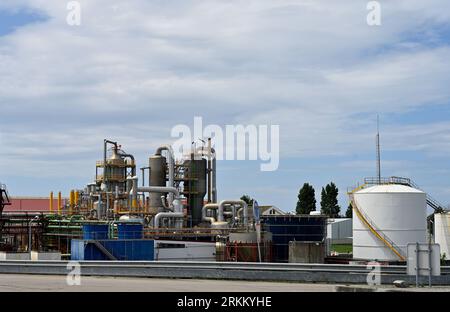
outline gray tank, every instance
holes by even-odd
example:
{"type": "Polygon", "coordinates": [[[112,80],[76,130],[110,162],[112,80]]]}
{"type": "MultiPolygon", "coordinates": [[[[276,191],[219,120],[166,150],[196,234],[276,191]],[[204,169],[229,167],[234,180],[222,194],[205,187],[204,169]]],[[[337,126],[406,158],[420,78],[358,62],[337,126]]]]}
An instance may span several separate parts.
{"type": "MultiPolygon", "coordinates": [[[[149,158],[150,176],[150,186],[166,186],[166,172],[167,168],[166,163],[166,157],[154,155],[149,158]]],[[[161,196],[165,194],[157,193],[150,193],[150,201],[149,205],[150,207],[150,211],[155,211],[157,212],[162,210],[163,208],[161,196]]]]}
{"type": "Polygon", "coordinates": [[[204,204],[204,199],[207,192],[207,162],[204,158],[200,160],[186,160],[184,163],[185,172],[184,179],[184,192],[188,199],[189,212],[191,216],[192,222],[192,226],[196,226],[202,222],[202,208],[204,204]]]}

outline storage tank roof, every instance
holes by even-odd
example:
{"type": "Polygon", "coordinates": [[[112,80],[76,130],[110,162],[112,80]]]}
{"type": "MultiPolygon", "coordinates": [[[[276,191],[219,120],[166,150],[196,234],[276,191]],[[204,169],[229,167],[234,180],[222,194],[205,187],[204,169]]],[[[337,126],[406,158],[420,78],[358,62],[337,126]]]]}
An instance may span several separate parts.
{"type": "Polygon", "coordinates": [[[424,192],[422,191],[408,186],[396,184],[390,184],[386,185],[378,185],[367,188],[357,192],[356,194],[375,193],[417,193],[424,194],[424,192]]]}

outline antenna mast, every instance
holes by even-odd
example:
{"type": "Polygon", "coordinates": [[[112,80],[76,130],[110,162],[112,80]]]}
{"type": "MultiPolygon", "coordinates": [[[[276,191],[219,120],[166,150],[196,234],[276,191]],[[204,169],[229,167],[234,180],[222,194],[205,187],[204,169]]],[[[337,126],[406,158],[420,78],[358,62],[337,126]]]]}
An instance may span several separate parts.
{"type": "Polygon", "coordinates": [[[377,172],[378,184],[381,184],[381,154],[380,135],[379,116],[378,114],[377,119],[377,131],[376,140],[377,158],[377,172]]]}

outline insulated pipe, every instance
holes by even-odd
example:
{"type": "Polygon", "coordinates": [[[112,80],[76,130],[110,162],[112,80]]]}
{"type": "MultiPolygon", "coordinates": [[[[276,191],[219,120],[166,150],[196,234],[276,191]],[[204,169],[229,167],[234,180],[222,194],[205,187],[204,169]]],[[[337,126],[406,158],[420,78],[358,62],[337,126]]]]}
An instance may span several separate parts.
{"type": "Polygon", "coordinates": [[[219,205],[215,203],[211,203],[213,204],[206,204],[202,209],[202,220],[210,223],[214,223],[216,221],[214,217],[207,217],[207,210],[210,209],[218,209],[219,207],[219,205]]]}
{"type": "Polygon", "coordinates": [[[217,198],[216,177],[216,153],[215,149],[210,146],[210,138],[208,141],[208,150],[206,150],[202,147],[198,147],[195,151],[195,155],[206,156],[208,159],[208,170],[209,168],[208,177],[208,199],[210,199],[211,197],[212,202],[217,202],[217,198]]]}
{"type": "Polygon", "coordinates": [[[223,222],[224,220],[224,216],[223,214],[225,205],[229,204],[234,205],[240,205],[243,207],[244,211],[244,225],[247,226],[248,224],[248,205],[245,201],[241,200],[224,200],[220,202],[218,210],[218,220],[219,222],[223,222]]]}
{"type": "Polygon", "coordinates": [[[132,176],[134,177],[128,177],[127,180],[132,182],[130,192],[129,190],[129,194],[131,195],[131,210],[135,210],[136,207],[137,209],[138,185],[138,177],[136,176],[132,176]]]}
{"type": "Polygon", "coordinates": [[[217,202],[217,195],[216,178],[216,160],[215,151],[214,153],[214,157],[212,161],[212,200],[213,202],[217,202]]]}
{"type": "Polygon", "coordinates": [[[165,218],[169,218],[180,219],[184,218],[184,213],[182,212],[161,212],[163,213],[158,213],[155,217],[154,225],[155,229],[158,229],[160,224],[161,219],[165,218]]]}
{"type": "Polygon", "coordinates": [[[138,182],[138,177],[127,178],[132,181],[133,183],[132,191],[132,195],[131,193],[133,199],[137,198],[137,192],[152,193],[168,193],[172,194],[175,198],[172,203],[174,212],[166,212],[158,213],[155,217],[155,228],[159,228],[161,218],[177,218],[179,219],[184,218],[183,206],[180,199],[180,194],[178,190],[174,187],[162,187],[158,186],[140,187],[137,186],[138,182]]]}
{"type": "Polygon", "coordinates": [[[60,191],[58,194],[58,202],[57,211],[58,215],[61,215],[62,199],[62,194],[60,191]]]}
{"type": "Polygon", "coordinates": [[[166,198],[163,194],[161,197],[161,201],[164,209],[168,210],[173,212],[173,207],[168,206],[166,202],[166,198]]]}
{"type": "Polygon", "coordinates": [[[106,181],[106,175],[107,157],[107,145],[110,144],[114,145],[114,151],[117,152],[118,148],[117,142],[110,141],[106,139],[104,141],[104,155],[103,172],[103,183],[107,182],[106,181]]]}
{"type": "MultiPolygon", "coordinates": [[[[158,229],[160,224],[160,220],[163,218],[167,218],[180,219],[184,218],[183,206],[180,199],[178,198],[180,197],[176,195],[176,193],[173,193],[176,197],[173,202],[174,210],[176,212],[166,212],[158,213],[155,217],[154,225],[155,229],[158,229]]],[[[165,193],[167,190],[167,188],[161,188],[161,190],[165,193]]],[[[151,190],[151,192],[160,192],[157,190],[151,190]]],[[[182,223],[179,227],[177,223],[176,227],[182,228],[182,223]]],[[[177,192],[178,193],[179,192],[175,189],[177,192]]]]}
{"type": "MultiPolygon", "coordinates": [[[[175,166],[174,161],[175,163],[174,157],[174,153],[172,147],[169,145],[163,145],[156,150],[155,156],[161,156],[164,150],[168,152],[168,156],[169,176],[169,187],[174,187],[175,170],[175,166]]],[[[169,193],[169,205],[172,205],[173,199],[173,193],[169,193]]]]}
{"type": "MultiPolygon", "coordinates": [[[[138,191],[136,192],[156,193],[170,193],[174,195],[175,199],[179,199],[180,198],[180,194],[177,188],[173,187],[152,186],[148,187],[138,187],[134,189],[138,191]]],[[[174,208],[176,205],[175,201],[173,204],[174,208]]],[[[137,197],[137,193],[136,194],[137,197]]]]}
{"type": "Polygon", "coordinates": [[[54,194],[52,191],[50,194],[49,207],[49,208],[51,215],[53,212],[53,208],[54,198],[54,194]]]}
{"type": "Polygon", "coordinates": [[[136,176],[136,170],[135,159],[133,155],[124,153],[123,153],[119,154],[119,155],[125,158],[130,158],[132,160],[133,164],[132,171],[132,175],[133,177],[136,176]]]}

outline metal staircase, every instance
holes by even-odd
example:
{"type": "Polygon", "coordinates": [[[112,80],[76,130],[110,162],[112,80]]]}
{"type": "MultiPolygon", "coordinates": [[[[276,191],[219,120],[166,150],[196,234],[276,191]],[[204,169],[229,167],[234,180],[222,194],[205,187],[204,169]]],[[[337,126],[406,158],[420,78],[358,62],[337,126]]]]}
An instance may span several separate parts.
{"type": "Polygon", "coordinates": [[[3,210],[5,206],[11,205],[11,204],[7,190],[6,185],[0,183],[0,242],[2,242],[2,237],[4,224],[4,220],[2,218],[3,210]]]}
{"type": "Polygon", "coordinates": [[[0,218],[2,214],[4,207],[8,205],[11,205],[9,197],[6,186],[5,184],[0,184],[0,218]]]}
{"type": "Polygon", "coordinates": [[[109,260],[116,261],[117,259],[110,251],[103,246],[99,241],[95,240],[92,240],[88,241],[88,244],[92,244],[100,250],[109,260]]]}
{"type": "MultiPolygon", "coordinates": [[[[438,213],[441,213],[445,211],[446,210],[443,205],[436,200],[427,193],[425,192],[427,195],[427,205],[433,209],[438,213]]],[[[423,191],[418,185],[411,180],[409,180],[409,186],[423,191]]]]}
{"type": "Polygon", "coordinates": [[[355,213],[364,225],[369,229],[371,233],[393,252],[394,254],[398,256],[401,261],[406,261],[406,258],[401,248],[396,245],[388,236],[381,232],[373,221],[368,217],[366,213],[359,209],[354,198],[354,193],[366,187],[363,185],[349,193],[350,201],[352,206],[355,213]]]}

